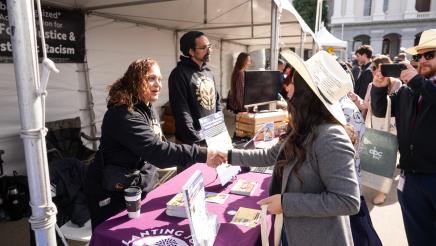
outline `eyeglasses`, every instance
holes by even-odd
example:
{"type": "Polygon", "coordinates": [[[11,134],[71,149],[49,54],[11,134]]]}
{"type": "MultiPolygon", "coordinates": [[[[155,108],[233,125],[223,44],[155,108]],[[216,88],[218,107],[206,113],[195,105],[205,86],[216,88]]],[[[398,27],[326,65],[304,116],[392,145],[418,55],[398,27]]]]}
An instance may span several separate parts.
{"type": "Polygon", "coordinates": [[[427,61],[432,59],[436,56],[435,55],[436,50],[432,50],[434,51],[429,51],[422,54],[417,54],[412,56],[412,58],[415,62],[419,62],[422,56],[423,57],[427,60],[427,61]]]}
{"type": "Polygon", "coordinates": [[[211,44],[207,44],[206,46],[202,47],[195,47],[195,49],[201,49],[202,50],[211,49],[213,45],[211,44]]]}

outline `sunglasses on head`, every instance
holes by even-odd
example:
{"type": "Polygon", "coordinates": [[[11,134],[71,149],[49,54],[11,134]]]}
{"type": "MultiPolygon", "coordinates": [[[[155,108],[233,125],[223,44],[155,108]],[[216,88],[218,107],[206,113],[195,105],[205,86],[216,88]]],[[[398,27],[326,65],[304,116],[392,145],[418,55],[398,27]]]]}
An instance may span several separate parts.
{"type": "Polygon", "coordinates": [[[434,51],[429,51],[422,54],[417,54],[412,56],[412,59],[416,62],[420,62],[418,61],[422,58],[420,57],[424,57],[427,61],[432,59],[436,56],[435,55],[436,50],[432,50],[434,51]]]}

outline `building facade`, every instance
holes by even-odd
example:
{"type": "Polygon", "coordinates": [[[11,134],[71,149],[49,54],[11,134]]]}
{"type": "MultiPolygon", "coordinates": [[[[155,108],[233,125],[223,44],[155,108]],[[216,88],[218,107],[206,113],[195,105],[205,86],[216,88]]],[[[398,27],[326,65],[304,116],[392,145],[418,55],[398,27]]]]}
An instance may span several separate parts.
{"type": "Polygon", "coordinates": [[[337,37],[348,42],[348,57],[350,57],[354,50],[362,44],[368,44],[372,46],[375,55],[380,54],[389,55],[392,59],[399,53],[402,48],[407,48],[417,44],[421,34],[424,30],[436,28],[436,0],[330,0],[330,6],[334,5],[329,11],[331,15],[330,20],[331,33],[337,37]]]}

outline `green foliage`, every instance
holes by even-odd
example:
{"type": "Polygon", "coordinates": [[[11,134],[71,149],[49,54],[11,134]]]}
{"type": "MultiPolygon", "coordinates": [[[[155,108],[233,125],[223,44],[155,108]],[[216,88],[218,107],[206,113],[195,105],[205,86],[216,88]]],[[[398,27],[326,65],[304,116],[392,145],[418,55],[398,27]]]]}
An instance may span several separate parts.
{"type": "MultiPolygon", "coordinates": [[[[312,30],[315,31],[316,12],[317,0],[293,0],[293,5],[298,12],[312,30]]],[[[328,9],[327,3],[323,0],[322,9],[322,22],[327,23],[327,19],[328,9]]]]}

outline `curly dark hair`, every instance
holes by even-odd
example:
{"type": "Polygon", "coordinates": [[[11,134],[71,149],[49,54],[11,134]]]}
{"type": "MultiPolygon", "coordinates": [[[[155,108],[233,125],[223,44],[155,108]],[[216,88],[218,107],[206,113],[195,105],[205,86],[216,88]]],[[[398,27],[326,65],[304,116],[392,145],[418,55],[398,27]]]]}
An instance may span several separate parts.
{"type": "Polygon", "coordinates": [[[148,84],[143,82],[146,82],[146,77],[150,70],[153,65],[157,65],[157,62],[152,59],[149,58],[145,59],[139,59],[131,63],[123,76],[108,86],[109,92],[107,100],[107,107],[122,105],[126,105],[129,111],[132,111],[134,104],[144,100],[145,93],[146,93],[148,88],[148,84]]]}
{"type": "Polygon", "coordinates": [[[278,173],[281,177],[285,166],[291,163],[296,162],[292,172],[294,173],[301,183],[303,183],[301,176],[299,176],[298,172],[306,159],[307,149],[316,137],[315,129],[323,123],[333,123],[340,124],[328,110],[299,74],[296,71],[293,76],[294,84],[295,88],[294,93],[288,104],[289,118],[288,128],[286,133],[281,139],[281,141],[286,141],[282,152],[279,157],[277,164],[278,169],[278,173]]]}

